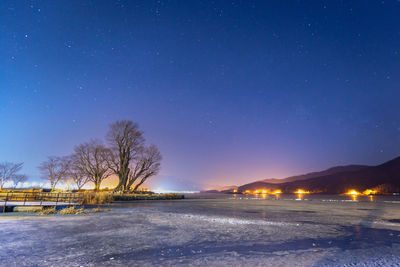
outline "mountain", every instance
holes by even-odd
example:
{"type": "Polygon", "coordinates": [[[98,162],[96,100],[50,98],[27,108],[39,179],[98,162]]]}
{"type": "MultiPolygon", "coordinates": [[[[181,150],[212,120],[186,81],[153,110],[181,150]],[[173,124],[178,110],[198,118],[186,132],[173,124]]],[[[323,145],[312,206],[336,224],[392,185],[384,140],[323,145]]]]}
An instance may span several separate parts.
{"type": "Polygon", "coordinates": [[[201,192],[208,193],[222,193],[220,192],[224,193],[233,192],[234,190],[238,190],[238,186],[232,185],[230,186],[226,186],[215,189],[207,190],[201,192]]]}
{"type": "Polygon", "coordinates": [[[238,187],[238,186],[233,185],[231,186],[225,186],[218,189],[220,191],[232,191],[239,188],[238,187]]]}
{"type": "Polygon", "coordinates": [[[377,166],[365,166],[355,165],[340,167],[336,167],[320,172],[286,178],[283,183],[268,183],[263,181],[259,181],[241,186],[239,187],[238,191],[243,192],[247,190],[268,189],[279,189],[286,193],[291,193],[300,188],[309,191],[316,193],[327,193],[338,194],[343,193],[350,189],[355,189],[359,191],[363,191],[367,189],[376,189],[381,193],[400,192],[400,157],[399,157],[377,166]],[[297,177],[297,181],[292,179],[297,177]],[[286,180],[290,178],[292,180],[286,180]]]}
{"type": "Polygon", "coordinates": [[[305,180],[318,177],[322,177],[342,172],[348,172],[357,171],[370,166],[362,165],[348,165],[346,166],[341,166],[333,167],[323,171],[310,173],[301,175],[293,176],[281,179],[276,179],[274,178],[270,179],[266,179],[258,181],[243,185],[239,187],[238,191],[243,191],[250,190],[252,191],[263,188],[278,189],[280,184],[284,184],[287,183],[301,180],[305,180]]]}
{"type": "Polygon", "coordinates": [[[270,183],[274,184],[278,184],[295,181],[300,180],[304,180],[317,177],[325,176],[341,172],[352,171],[357,171],[370,166],[362,165],[348,165],[346,166],[341,166],[333,167],[323,171],[318,172],[314,172],[306,174],[288,177],[287,178],[279,179],[274,178],[261,180],[260,182],[270,183]]]}

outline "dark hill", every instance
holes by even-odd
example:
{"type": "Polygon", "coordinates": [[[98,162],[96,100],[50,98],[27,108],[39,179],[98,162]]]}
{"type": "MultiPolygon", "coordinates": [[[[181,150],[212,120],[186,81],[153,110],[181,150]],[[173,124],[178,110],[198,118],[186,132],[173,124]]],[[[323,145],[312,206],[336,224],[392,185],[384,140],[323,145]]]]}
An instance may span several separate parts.
{"type": "Polygon", "coordinates": [[[314,172],[302,175],[292,176],[287,178],[281,179],[267,179],[258,181],[243,185],[237,190],[242,192],[248,190],[252,191],[263,188],[276,189],[280,188],[280,185],[292,182],[301,180],[305,180],[313,178],[326,176],[342,172],[350,172],[359,170],[370,167],[363,165],[350,165],[346,166],[341,166],[333,167],[323,171],[318,172],[314,172]]]}
{"type": "Polygon", "coordinates": [[[286,193],[291,193],[300,188],[306,190],[316,193],[327,193],[338,194],[343,193],[350,189],[355,189],[359,191],[363,191],[367,189],[372,189],[376,188],[381,193],[400,192],[400,157],[397,158],[377,166],[367,167],[363,167],[357,170],[342,171],[326,175],[323,174],[319,176],[302,180],[298,180],[277,184],[258,182],[247,184],[240,187],[238,191],[253,190],[264,188],[269,189],[280,189],[286,193]]]}
{"type": "Polygon", "coordinates": [[[258,182],[261,182],[270,183],[274,184],[278,184],[296,181],[300,180],[304,180],[312,178],[324,176],[333,174],[341,172],[353,171],[357,171],[370,166],[360,165],[349,165],[347,166],[341,166],[333,167],[323,171],[318,172],[314,172],[302,175],[293,176],[282,179],[274,179],[276,178],[269,179],[265,179],[258,182]]]}

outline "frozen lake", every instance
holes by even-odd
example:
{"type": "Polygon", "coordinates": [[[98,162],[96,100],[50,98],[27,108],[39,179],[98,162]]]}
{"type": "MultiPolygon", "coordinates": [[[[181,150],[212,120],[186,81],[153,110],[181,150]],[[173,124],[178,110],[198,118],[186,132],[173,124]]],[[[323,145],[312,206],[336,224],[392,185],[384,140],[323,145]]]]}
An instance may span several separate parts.
{"type": "Polygon", "coordinates": [[[56,216],[44,216],[10,213],[0,215],[0,266],[30,266],[34,265],[47,266],[140,266],[171,265],[222,266],[226,265],[245,266],[334,266],[338,265],[359,266],[400,266],[400,197],[359,197],[355,200],[348,196],[306,196],[300,201],[296,195],[281,195],[278,200],[273,196],[266,199],[246,196],[195,194],[184,200],[162,201],[139,201],[128,203],[115,203],[111,206],[112,212],[83,215],[56,216]]]}

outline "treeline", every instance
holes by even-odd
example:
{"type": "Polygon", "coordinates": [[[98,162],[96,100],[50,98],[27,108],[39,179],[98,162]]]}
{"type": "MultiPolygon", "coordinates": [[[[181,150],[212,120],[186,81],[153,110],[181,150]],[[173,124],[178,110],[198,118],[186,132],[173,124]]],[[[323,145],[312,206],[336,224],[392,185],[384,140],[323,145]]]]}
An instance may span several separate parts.
{"type": "MultiPolygon", "coordinates": [[[[51,156],[41,163],[39,167],[42,177],[46,181],[50,184],[50,188],[53,189],[61,182],[73,183],[77,189],[81,189],[90,182],[93,183],[95,190],[99,190],[103,181],[113,175],[117,176],[119,180],[118,184],[114,190],[123,192],[138,190],[146,180],[155,175],[159,172],[162,157],[157,147],[154,145],[145,146],[145,139],[137,124],[130,121],[123,120],[112,123],[106,136],[106,145],[100,140],[93,140],[77,145],[71,155],[63,156],[51,156]]],[[[4,183],[2,178],[0,185],[4,183]]],[[[13,177],[17,175],[18,170],[13,177]]]]}

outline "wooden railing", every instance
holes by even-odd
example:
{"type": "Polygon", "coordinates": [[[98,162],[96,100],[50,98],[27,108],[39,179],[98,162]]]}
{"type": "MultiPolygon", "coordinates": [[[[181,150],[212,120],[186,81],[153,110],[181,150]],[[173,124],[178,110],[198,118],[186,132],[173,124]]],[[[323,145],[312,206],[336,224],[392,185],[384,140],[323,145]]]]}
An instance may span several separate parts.
{"type": "Polygon", "coordinates": [[[18,206],[24,206],[28,204],[31,205],[36,205],[40,206],[44,205],[55,206],[62,204],[65,204],[69,206],[75,205],[79,205],[83,203],[84,197],[82,193],[70,193],[58,192],[54,193],[40,192],[0,192],[0,206],[3,206],[3,210],[5,210],[7,203],[12,202],[18,202],[18,206]]]}

